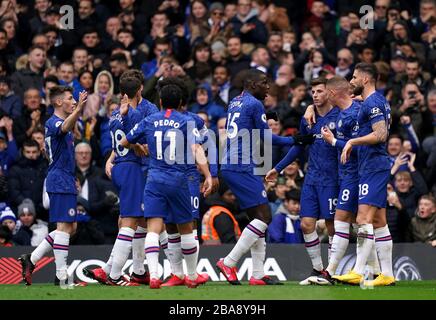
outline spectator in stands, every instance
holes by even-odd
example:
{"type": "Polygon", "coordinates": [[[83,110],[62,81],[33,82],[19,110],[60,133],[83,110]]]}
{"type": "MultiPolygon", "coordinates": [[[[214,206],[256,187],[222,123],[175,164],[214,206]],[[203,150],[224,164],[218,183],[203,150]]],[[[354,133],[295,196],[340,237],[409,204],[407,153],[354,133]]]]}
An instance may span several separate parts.
{"type": "Polygon", "coordinates": [[[100,110],[104,108],[106,99],[109,99],[114,93],[114,81],[110,72],[103,70],[97,75],[94,86],[93,93],[89,95],[83,112],[83,118],[88,119],[94,117],[96,117],[100,110]]]}
{"type": "Polygon", "coordinates": [[[40,148],[41,153],[43,156],[47,156],[45,154],[45,130],[41,128],[38,128],[34,130],[31,135],[31,139],[37,142],[40,148]]]}
{"type": "Polygon", "coordinates": [[[13,242],[12,241],[12,233],[9,229],[8,227],[0,225],[0,247],[10,247],[14,246],[13,242]]]}
{"type": "Polygon", "coordinates": [[[30,138],[32,132],[37,128],[43,128],[44,124],[47,119],[46,112],[46,107],[41,104],[41,99],[40,94],[38,89],[34,88],[30,88],[24,92],[24,109],[21,117],[14,118],[13,133],[18,146],[22,145],[24,140],[30,138]]]}
{"type": "Polygon", "coordinates": [[[43,79],[43,72],[45,68],[46,62],[46,53],[42,47],[34,46],[28,50],[28,63],[26,68],[15,72],[11,77],[11,84],[12,88],[17,95],[21,98],[23,98],[25,93],[28,89],[33,88],[42,89],[43,79]]]}
{"type": "Polygon", "coordinates": [[[242,43],[240,38],[236,36],[231,36],[227,41],[227,50],[229,55],[227,59],[227,63],[226,64],[230,71],[231,77],[232,79],[241,71],[249,68],[250,64],[250,58],[244,54],[243,55],[242,48],[242,43]]]}
{"type": "Polygon", "coordinates": [[[230,76],[229,69],[225,66],[217,66],[214,70],[213,77],[214,83],[217,87],[217,93],[215,97],[215,102],[216,102],[226,108],[228,104],[235,96],[231,89],[230,76]]]}
{"type": "Polygon", "coordinates": [[[105,235],[98,222],[89,215],[89,205],[88,201],[83,198],[79,196],[77,200],[77,228],[76,232],[71,239],[70,244],[77,245],[100,245],[105,243],[105,235]]]}
{"type": "Polygon", "coordinates": [[[204,245],[217,245],[227,243],[236,243],[241,233],[239,225],[235,217],[236,207],[236,197],[225,183],[221,179],[219,189],[219,198],[215,200],[211,200],[211,205],[208,211],[203,215],[202,222],[203,227],[201,236],[204,245]]]}
{"type": "Polygon", "coordinates": [[[346,48],[342,48],[344,49],[339,50],[337,54],[337,66],[335,69],[335,74],[344,77],[349,80],[351,79],[353,62],[354,60],[352,52],[348,49],[346,48]]]}
{"type": "Polygon", "coordinates": [[[296,159],[295,161],[286,167],[283,171],[283,175],[285,176],[286,180],[286,184],[291,190],[294,189],[301,190],[304,180],[304,173],[302,169],[301,170],[300,160],[296,159]]]}
{"type": "MultiPolygon", "coordinates": [[[[293,61],[291,64],[285,63],[281,64],[276,72],[275,77],[275,83],[278,87],[278,100],[281,101],[286,100],[290,91],[290,85],[295,78],[295,73],[293,69],[293,61]]],[[[291,55],[292,57],[292,53],[288,53],[291,55]]]]}
{"type": "Polygon", "coordinates": [[[6,67],[7,65],[7,69],[13,69],[14,64],[15,66],[15,61],[17,57],[17,54],[9,43],[9,41],[7,37],[7,32],[3,29],[0,28],[0,57],[2,57],[1,61],[3,62],[6,67]]]}
{"type": "Polygon", "coordinates": [[[190,111],[196,113],[200,111],[205,111],[209,115],[210,125],[210,130],[216,131],[216,127],[218,119],[225,116],[225,111],[223,107],[214,102],[211,87],[206,83],[198,86],[195,92],[196,99],[196,103],[190,106],[190,111]]]}
{"type": "Polygon", "coordinates": [[[257,17],[257,13],[251,8],[252,2],[251,0],[238,0],[237,13],[230,21],[233,26],[233,31],[236,36],[240,37],[242,42],[257,44],[266,44],[268,36],[268,32],[264,24],[257,17]]]}
{"type": "Polygon", "coordinates": [[[418,208],[411,222],[411,228],[412,236],[413,240],[425,243],[429,243],[435,246],[434,242],[436,239],[436,203],[435,198],[429,195],[425,195],[420,198],[418,205],[418,208]]]}
{"type": "Polygon", "coordinates": [[[0,76],[0,112],[12,118],[19,117],[21,114],[23,108],[23,104],[19,96],[15,94],[11,87],[11,83],[9,78],[4,76],[0,76]]]}
{"type": "Polygon", "coordinates": [[[282,205],[285,199],[285,193],[290,190],[288,186],[286,184],[286,179],[282,176],[277,179],[277,180],[274,186],[268,193],[269,205],[273,214],[274,215],[279,207],[282,205]]]}
{"type": "MultiPolygon", "coordinates": [[[[76,177],[80,183],[82,187],[82,192],[87,192],[87,190],[84,190],[83,187],[90,180],[98,178],[102,178],[104,173],[102,169],[93,165],[92,164],[92,150],[90,145],[86,142],[82,142],[77,144],[75,148],[76,172],[76,177]]],[[[84,194],[83,193],[82,197],[89,200],[88,195],[84,194]]]]}
{"type": "Polygon", "coordinates": [[[309,62],[305,64],[304,69],[304,77],[305,81],[309,84],[314,79],[319,77],[321,70],[322,70],[326,67],[332,69],[332,67],[324,63],[323,51],[315,49],[310,52],[309,58],[309,62]]]}
{"type": "Polygon", "coordinates": [[[41,154],[40,148],[37,142],[32,140],[27,140],[23,142],[22,155],[15,165],[10,168],[8,178],[9,200],[13,210],[17,208],[26,198],[31,198],[36,207],[36,213],[42,220],[47,221],[48,215],[47,211],[43,208],[42,199],[42,193],[44,181],[47,172],[48,162],[41,154]]]}
{"type": "Polygon", "coordinates": [[[21,224],[21,228],[19,229],[28,233],[30,238],[30,243],[26,245],[38,246],[45,238],[48,234],[48,224],[40,219],[36,219],[36,212],[35,207],[31,199],[24,199],[22,203],[18,207],[18,217],[21,224]]]}
{"type": "Polygon", "coordinates": [[[29,22],[30,28],[30,30],[32,34],[37,34],[35,33],[40,32],[45,23],[46,19],[46,14],[49,8],[51,7],[52,3],[50,0],[35,0],[34,8],[35,8],[36,13],[33,17],[29,22]]]}
{"type": "Polygon", "coordinates": [[[17,221],[16,217],[14,213],[10,208],[6,206],[1,209],[0,214],[0,226],[7,227],[11,235],[11,239],[14,244],[19,245],[30,245],[31,241],[31,234],[22,228],[21,222],[17,221]]]}
{"type": "MultiPolygon", "coordinates": [[[[200,75],[202,66],[206,65],[211,72],[210,66],[211,66],[211,51],[210,47],[207,43],[203,42],[197,42],[197,44],[193,47],[192,51],[192,55],[191,59],[184,67],[186,70],[186,74],[192,79],[198,83],[199,78],[200,79],[205,77],[200,75]]],[[[208,79],[209,84],[211,81],[211,79],[208,79]]],[[[210,71],[209,75],[211,75],[210,71]]]]}
{"type": "Polygon", "coordinates": [[[112,46],[117,39],[117,35],[122,26],[121,21],[118,16],[113,16],[108,18],[105,24],[105,29],[102,36],[102,41],[103,45],[107,48],[112,47],[112,46]]]}
{"type": "Polygon", "coordinates": [[[86,69],[90,71],[94,70],[93,69],[92,63],[90,63],[89,55],[87,49],[83,47],[78,47],[74,49],[72,56],[72,61],[74,68],[74,73],[78,75],[81,72],[86,69]]]}
{"type": "Polygon", "coordinates": [[[210,27],[207,20],[208,18],[208,7],[205,1],[201,0],[195,0],[190,2],[190,14],[187,20],[186,24],[186,28],[188,32],[187,36],[190,40],[191,45],[195,44],[198,41],[205,41],[206,37],[208,36],[210,31],[210,27]]]}
{"type": "Polygon", "coordinates": [[[221,2],[213,2],[209,8],[210,17],[208,20],[208,24],[210,31],[206,38],[205,37],[205,42],[211,44],[216,40],[221,39],[219,40],[227,39],[230,35],[232,31],[232,26],[226,22],[225,18],[224,7],[221,2]]]}
{"type": "Polygon", "coordinates": [[[61,63],[60,63],[57,69],[57,76],[60,85],[68,86],[73,87],[73,96],[76,101],[80,100],[79,99],[79,94],[81,90],[83,90],[76,76],[75,77],[74,67],[73,63],[70,61],[65,61],[61,63]]]}
{"type": "Polygon", "coordinates": [[[307,85],[305,81],[300,78],[296,78],[290,85],[290,95],[288,99],[279,103],[277,107],[274,111],[276,111],[280,120],[282,121],[283,127],[286,135],[292,135],[298,131],[300,126],[300,122],[303,115],[308,105],[310,104],[307,95],[307,85]]]}
{"type": "Polygon", "coordinates": [[[386,217],[389,228],[392,238],[393,242],[405,242],[409,239],[408,232],[409,226],[411,218],[408,214],[406,209],[401,202],[399,197],[390,183],[387,187],[388,193],[387,198],[386,217]]]}
{"type": "Polygon", "coordinates": [[[14,164],[17,159],[18,153],[18,149],[12,132],[13,120],[5,116],[0,119],[0,129],[5,128],[6,134],[2,131],[0,131],[0,165],[1,173],[5,176],[7,176],[10,168],[12,164],[14,164]]]}
{"type": "Polygon", "coordinates": [[[418,199],[424,194],[426,194],[428,191],[426,184],[421,174],[414,168],[415,155],[412,155],[408,161],[409,171],[401,171],[395,174],[395,188],[402,204],[408,212],[409,217],[413,217],[417,204],[418,199]]]}
{"type": "Polygon", "coordinates": [[[285,193],[285,201],[278,208],[274,215],[271,223],[268,227],[268,242],[273,243],[304,243],[303,234],[300,226],[301,222],[299,215],[300,213],[300,191],[296,190],[292,190],[285,193]]]}
{"type": "Polygon", "coordinates": [[[252,52],[251,57],[250,67],[271,75],[272,73],[270,67],[270,57],[268,51],[266,48],[267,47],[259,46],[252,52]]]}
{"type": "MultiPolygon", "coordinates": [[[[411,118],[411,122],[413,127],[419,135],[422,130],[423,123],[422,112],[424,108],[425,104],[425,99],[416,83],[412,82],[407,82],[402,88],[402,99],[398,106],[393,106],[391,111],[393,123],[399,123],[401,115],[407,115],[411,118]]],[[[405,130],[398,126],[398,130],[401,134],[405,135],[405,130]]]]}
{"type": "MultiPolygon", "coordinates": [[[[113,93],[118,95],[119,91],[119,79],[122,73],[126,71],[128,68],[128,64],[127,59],[125,55],[121,53],[116,53],[118,54],[113,54],[110,58],[110,71],[112,75],[113,83],[113,93]]],[[[96,78],[96,82],[97,84],[97,80],[96,78]]]]}
{"type": "Polygon", "coordinates": [[[88,97],[93,93],[94,89],[94,81],[92,72],[87,70],[88,69],[85,69],[79,73],[77,78],[80,85],[80,91],[84,90],[88,92],[88,97]]]}
{"type": "Polygon", "coordinates": [[[158,62],[161,61],[161,58],[172,55],[172,49],[171,42],[167,38],[161,37],[157,37],[155,41],[154,46],[153,52],[156,57],[147,62],[144,62],[141,68],[143,72],[145,79],[146,80],[150,79],[158,70],[159,67],[158,62]]]}

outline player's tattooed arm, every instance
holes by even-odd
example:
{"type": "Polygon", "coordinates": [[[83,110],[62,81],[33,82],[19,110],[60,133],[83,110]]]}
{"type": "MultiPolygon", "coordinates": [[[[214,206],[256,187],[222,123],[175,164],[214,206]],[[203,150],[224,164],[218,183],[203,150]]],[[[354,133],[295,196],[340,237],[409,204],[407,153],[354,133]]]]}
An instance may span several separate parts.
{"type": "Polygon", "coordinates": [[[388,134],[386,124],[384,121],[378,121],[372,125],[373,134],[374,134],[377,140],[377,143],[381,143],[386,141],[388,134]]]}

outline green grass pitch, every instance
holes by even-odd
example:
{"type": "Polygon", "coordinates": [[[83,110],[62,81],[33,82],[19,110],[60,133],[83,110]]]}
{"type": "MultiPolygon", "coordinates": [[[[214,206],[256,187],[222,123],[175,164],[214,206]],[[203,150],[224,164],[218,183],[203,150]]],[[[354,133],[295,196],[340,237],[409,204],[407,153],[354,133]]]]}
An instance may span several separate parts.
{"type": "Polygon", "coordinates": [[[163,288],[159,290],[152,290],[145,286],[137,287],[115,287],[92,284],[85,287],[75,287],[71,289],[62,289],[51,284],[37,284],[27,287],[22,284],[18,285],[0,285],[0,300],[113,300],[209,300],[363,300],[436,300],[436,281],[402,281],[391,287],[379,287],[364,290],[357,286],[336,285],[327,287],[311,286],[299,286],[297,282],[287,282],[282,286],[248,286],[248,282],[243,282],[243,286],[232,286],[223,282],[209,283],[195,289],[190,289],[182,287],[163,288]]]}

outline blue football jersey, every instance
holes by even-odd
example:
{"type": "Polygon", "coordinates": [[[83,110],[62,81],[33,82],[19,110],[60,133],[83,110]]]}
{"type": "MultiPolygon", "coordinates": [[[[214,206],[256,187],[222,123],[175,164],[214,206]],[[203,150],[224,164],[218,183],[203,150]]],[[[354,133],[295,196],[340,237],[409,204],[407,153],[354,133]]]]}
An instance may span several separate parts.
{"type": "Polygon", "coordinates": [[[321,132],[322,127],[327,126],[335,135],[336,131],[336,123],[340,109],[334,106],[325,116],[316,115],[316,122],[310,129],[304,117],[301,121],[300,128],[300,134],[312,134],[316,136],[315,142],[308,147],[309,157],[307,173],[305,177],[305,184],[321,186],[338,186],[338,164],[337,149],[323,140],[321,132]]]}
{"type": "Polygon", "coordinates": [[[49,158],[49,163],[48,172],[46,180],[46,190],[50,193],[59,193],[76,194],[77,192],[75,182],[75,169],[74,146],[74,138],[72,132],[63,133],[61,128],[64,121],[65,120],[53,115],[45,122],[45,146],[46,152],[49,158]]]}
{"type": "Polygon", "coordinates": [[[195,123],[191,117],[171,109],[168,109],[151,115],[144,119],[139,123],[128,133],[126,137],[129,143],[135,143],[144,138],[148,146],[150,159],[147,182],[154,181],[171,185],[185,185],[187,182],[186,176],[192,165],[195,161],[191,149],[192,144],[200,143],[200,135],[195,126],[195,123]]]}
{"type": "MultiPolygon", "coordinates": [[[[357,137],[356,127],[357,123],[357,117],[360,107],[360,103],[354,100],[349,108],[340,111],[336,124],[336,135],[337,139],[343,140],[345,142],[353,138],[357,137]]],[[[342,149],[338,150],[339,171],[339,175],[340,179],[349,178],[358,178],[358,165],[357,150],[352,150],[349,161],[344,164],[341,163],[340,160],[342,149]]]]}
{"type": "MultiPolygon", "coordinates": [[[[141,120],[145,118],[154,113],[160,112],[157,106],[146,99],[142,99],[138,105],[136,109],[137,110],[141,113],[142,117],[142,119],[141,120]]],[[[141,160],[141,164],[143,171],[148,169],[149,159],[148,155],[147,157],[142,157],[141,160]]]]}
{"type": "Polygon", "coordinates": [[[114,164],[127,161],[139,162],[142,160],[137,156],[132,149],[125,148],[119,144],[120,142],[133,127],[142,120],[142,116],[139,111],[129,106],[129,110],[126,116],[122,116],[118,107],[113,113],[109,121],[110,130],[112,141],[112,148],[116,154],[114,164]]]}
{"type": "MultiPolygon", "coordinates": [[[[390,121],[390,107],[384,96],[377,92],[374,92],[362,103],[359,109],[357,120],[358,124],[355,128],[360,138],[373,132],[372,125],[380,121],[384,121],[389,131],[390,121]]],[[[386,148],[386,143],[385,142],[372,145],[362,145],[358,147],[358,152],[359,174],[361,176],[371,172],[386,170],[390,170],[390,164],[386,148]]]]}
{"type": "MultiPolygon", "coordinates": [[[[208,130],[206,126],[205,125],[204,121],[201,117],[194,113],[187,111],[183,113],[187,116],[192,118],[195,123],[195,126],[199,133],[200,133],[200,137],[199,142],[204,142],[207,138],[208,130]]],[[[201,175],[200,174],[197,168],[196,164],[191,164],[189,167],[189,172],[199,177],[201,175]]]]}
{"type": "Polygon", "coordinates": [[[242,94],[234,98],[230,103],[228,107],[226,126],[227,138],[227,146],[224,152],[221,169],[226,170],[252,172],[255,165],[252,155],[253,146],[259,141],[254,141],[252,133],[254,129],[269,130],[262,102],[249,93],[244,91],[242,94]]]}

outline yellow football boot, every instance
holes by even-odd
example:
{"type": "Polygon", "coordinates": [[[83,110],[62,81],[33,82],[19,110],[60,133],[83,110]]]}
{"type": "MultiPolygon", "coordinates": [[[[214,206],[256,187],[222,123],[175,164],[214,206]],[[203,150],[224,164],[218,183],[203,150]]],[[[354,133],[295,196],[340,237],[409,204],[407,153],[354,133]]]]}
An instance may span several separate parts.
{"type": "Polygon", "coordinates": [[[370,287],[370,286],[374,287],[379,286],[391,286],[395,285],[395,279],[394,277],[386,276],[380,273],[374,280],[368,280],[364,282],[364,285],[370,287]]]}
{"type": "Polygon", "coordinates": [[[336,275],[332,276],[332,278],[341,283],[355,285],[359,285],[363,280],[363,276],[355,272],[353,271],[355,270],[350,270],[347,274],[341,275],[336,275]]]}

